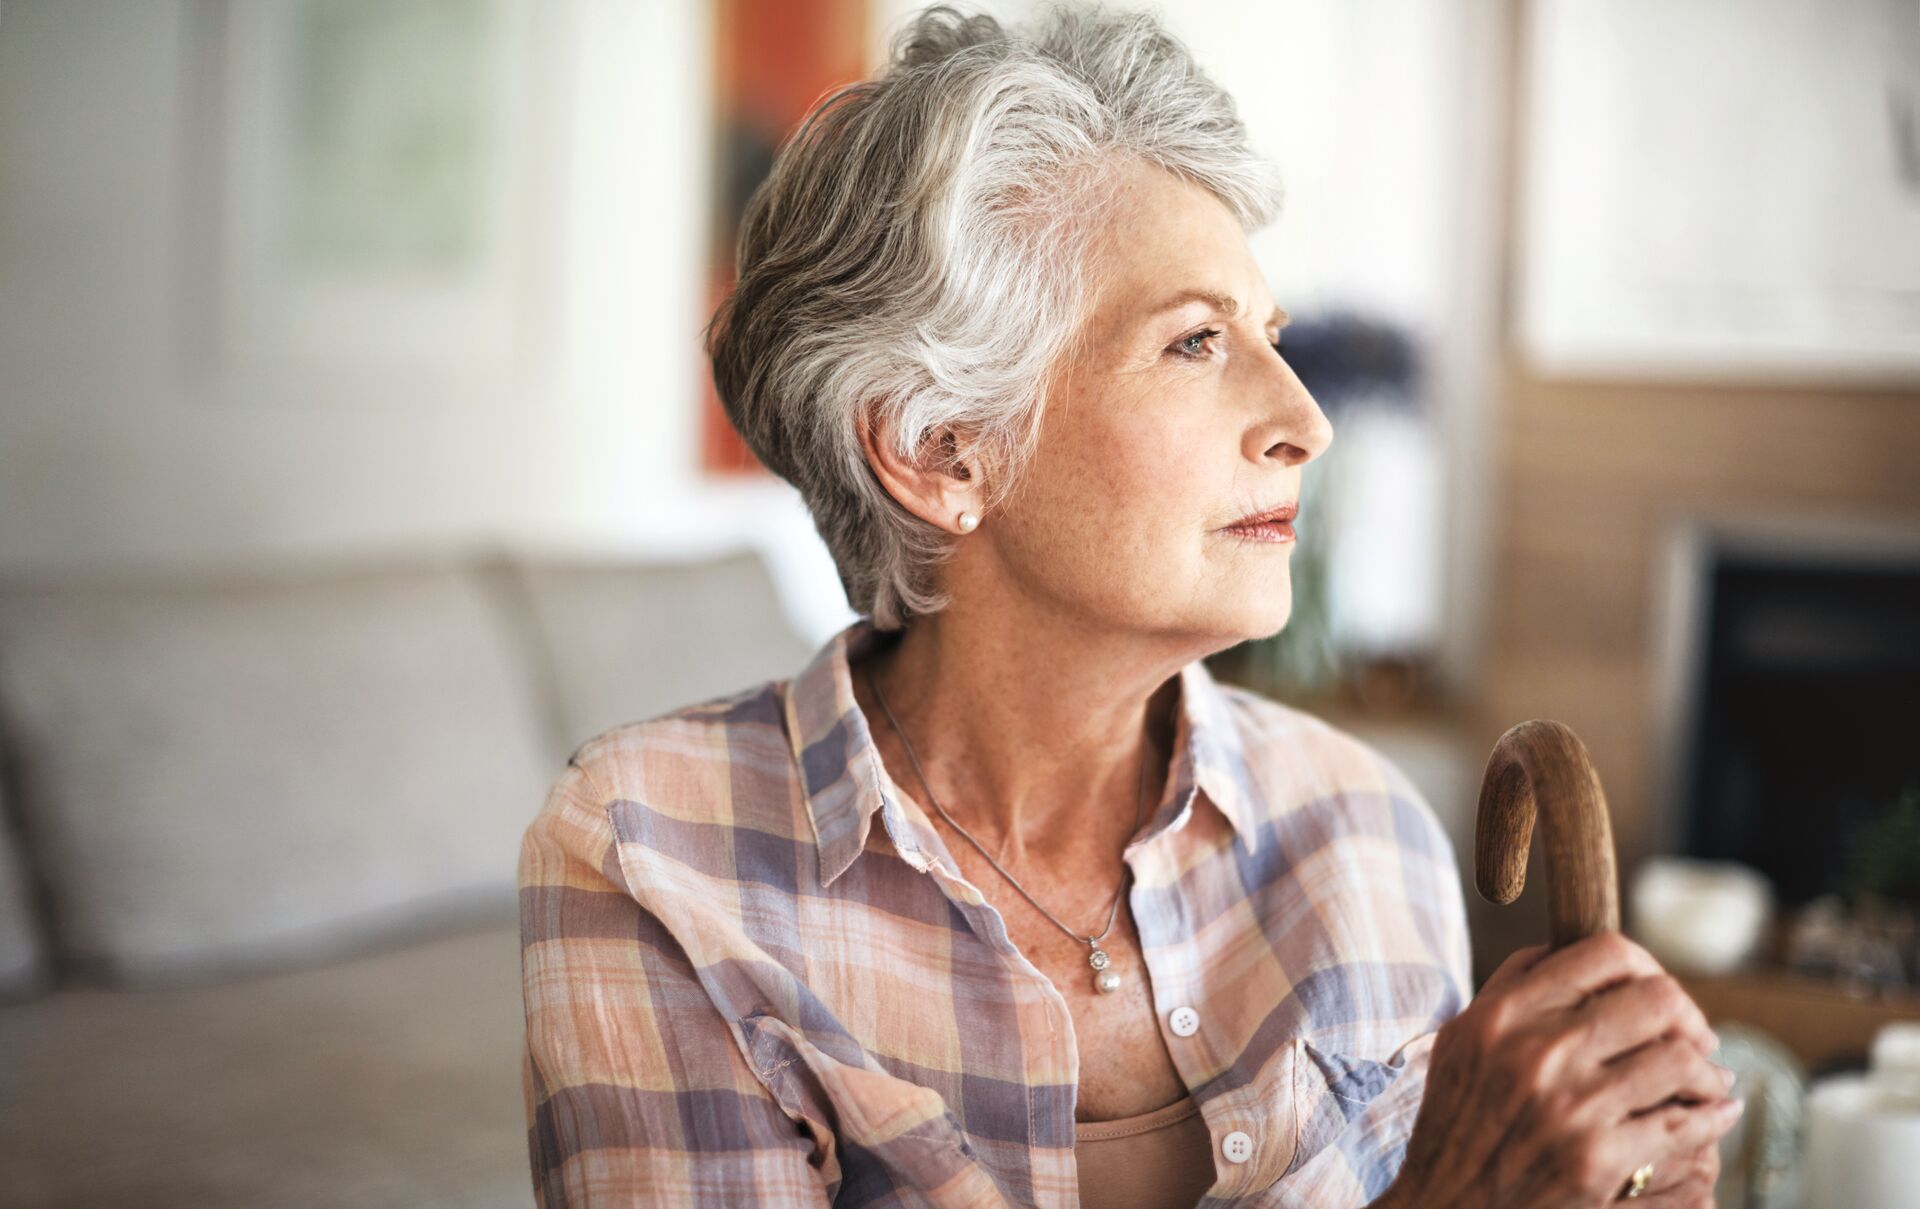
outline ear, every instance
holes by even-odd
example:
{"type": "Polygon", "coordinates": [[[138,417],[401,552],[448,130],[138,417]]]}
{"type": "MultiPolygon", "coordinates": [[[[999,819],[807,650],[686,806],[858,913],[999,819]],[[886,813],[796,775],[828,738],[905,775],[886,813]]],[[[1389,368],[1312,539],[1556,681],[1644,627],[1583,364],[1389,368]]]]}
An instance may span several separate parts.
{"type": "Polygon", "coordinates": [[[893,441],[894,431],[890,421],[876,418],[876,408],[863,408],[855,424],[867,462],[888,492],[904,507],[918,517],[949,532],[960,533],[958,518],[964,511],[980,516],[982,494],[978,462],[967,456],[960,435],[949,425],[933,430],[916,443],[913,457],[901,457],[893,441]]]}

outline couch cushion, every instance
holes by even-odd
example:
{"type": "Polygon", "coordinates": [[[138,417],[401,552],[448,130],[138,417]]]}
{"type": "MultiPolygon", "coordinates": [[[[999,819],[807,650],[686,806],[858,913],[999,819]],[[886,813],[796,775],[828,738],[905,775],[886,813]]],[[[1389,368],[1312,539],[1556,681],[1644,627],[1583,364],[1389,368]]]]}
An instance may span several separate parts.
{"type": "Polygon", "coordinates": [[[513,898],[518,837],[553,775],[528,677],[504,616],[475,574],[456,566],[424,565],[240,578],[90,581],[0,589],[0,687],[21,777],[19,809],[48,890],[52,938],[74,970],[133,981],[300,960],[361,941],[423,911],[452,915],[513,898]]]}
{"type": "Polygon", "coordinates": [[[681,565],[522,560],[515,568],[535,633],[553,671],[559,716],[555,755],[562,759],[581,742],[613,726],[650,717],[798,671],[812,654],[811,645],[795,633],[782,610],[770,575],[758,553],[750,552],[681,565]]]}
{"type": "Polygon", "coordinates": [[[519,1066],[524,1030],[517,923],[506,923],[345,963],[220,986],[125,991],[65,990],[0,1010],[0,1101],[12,1108],[0,1114],[0,1189],[15,1209],[78,1209],[109,1205],[162,1209],[319,1209],[376,1206],[523,1209],[533,1203],[519,1066]]]}

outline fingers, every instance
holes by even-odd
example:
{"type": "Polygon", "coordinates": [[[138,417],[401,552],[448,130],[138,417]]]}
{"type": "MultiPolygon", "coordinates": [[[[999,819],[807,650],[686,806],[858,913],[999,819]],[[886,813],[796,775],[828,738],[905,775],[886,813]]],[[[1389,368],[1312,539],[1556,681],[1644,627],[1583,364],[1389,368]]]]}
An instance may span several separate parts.
{"type": "Polygon", "coordinates": [[[1732,1072],[1708,1062],[1686,1036],[1675,1036],[1651,1042],[1602,1067],[1595,1077],[1600,1087],[1594,1098],[1596,1107],[1608,1120],[1620,1120],[1652,1110],[1675,1096],[1700,1105],[1721,1099],[1733,1083],[1732,1072]]]}
{"type": "Polygon", "coordinates": [[[1572,1007],[1594,993],[1628,979],[1663,974],[1662,968],[1644,949],[1615,931],[1589,937],[1547,954],[1525,970],[1524,986],[1516,986],[1512,994],[1522,998],[1525,1011],[1540,1011],[1572,1007]]]}
{"type": "Polygon", "coordinates": [[[1593,995],[1571,1009],[1571,1013],[1589,1032],[1590,1044],[1607,1060],[1655,1039],[1673,1035],[1684,1036],[1703,1057],[1714,1052],[1718,1042],[1700,1009],[1671,976],[1659,974],[1648,977],[1638,977],[1593,995]]]}
{"type": "Polygon", "coordinates": [[[1713,1193],[1721,1167],[1718,1144],[1703,1147],[1670,1163],[1657,1164],[1647,1189],[1635,1202],[1653,1209],[1711,1209],[1714,1203],[1713,1193]]]}
{"type": "MultiPolygon", "coordinates": [[[[1656,1169],[1649,1190],[1665,1186],[1671,1189],[1685,1184],[1684,1176],[1675,1183],[1675,1176],[1708,1161],[1699,1151],[1716,1147],[1719,1138],[1736,1122],[1744,1103],[1736,1099],[1717,1098],[1699,1106],[1669,1105],[1626,1120],[1611,1135],[1616,1166],[1623,1172],[1622,1181],[1642,1163],[1653,1163],[1656,1169]]],[[[1713,1163],[1717,1175],[1717,1151],[1713,1163]]]]}

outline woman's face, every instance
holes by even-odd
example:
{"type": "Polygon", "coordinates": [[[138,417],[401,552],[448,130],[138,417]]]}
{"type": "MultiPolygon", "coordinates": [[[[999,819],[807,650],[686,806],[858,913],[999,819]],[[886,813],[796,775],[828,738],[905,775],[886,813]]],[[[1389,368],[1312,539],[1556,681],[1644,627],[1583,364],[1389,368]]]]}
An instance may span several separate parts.
{"type": "Polygon", "coordinates": [[[1192,636],[1218,647],[1280,631],[1291,613],[1290,563],[1296,542],[1259,540],[1228,528],[1246,514],[1299,501],[1303,466],[1330,446],[1333,432],[1325,416],[1274,346],[1286,317],[1277,311],[1236,217],[1212,195],[1157,168],[1136,168],[1095,248],[1096,298],[1080,351],[1046,403],[1036,460],[1019,491],[980,528],[1009,587],[1095,624],[1192,636]]]}

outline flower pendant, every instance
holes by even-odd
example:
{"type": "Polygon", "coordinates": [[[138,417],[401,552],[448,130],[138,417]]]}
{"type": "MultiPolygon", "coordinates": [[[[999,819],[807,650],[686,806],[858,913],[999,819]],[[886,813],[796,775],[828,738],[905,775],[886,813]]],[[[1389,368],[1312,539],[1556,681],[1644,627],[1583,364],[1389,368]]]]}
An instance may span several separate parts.
{"type": "Polygon", "coordinates": [[[1110,969],[1110,958],[1108,953],[1090,941],[1092,949],[1088,963],[1096,973],[1094,983],[1100,993],[1111,993],[1118,990],[1121,984],[1120,975],[1115,971],[1110,969]]]}

